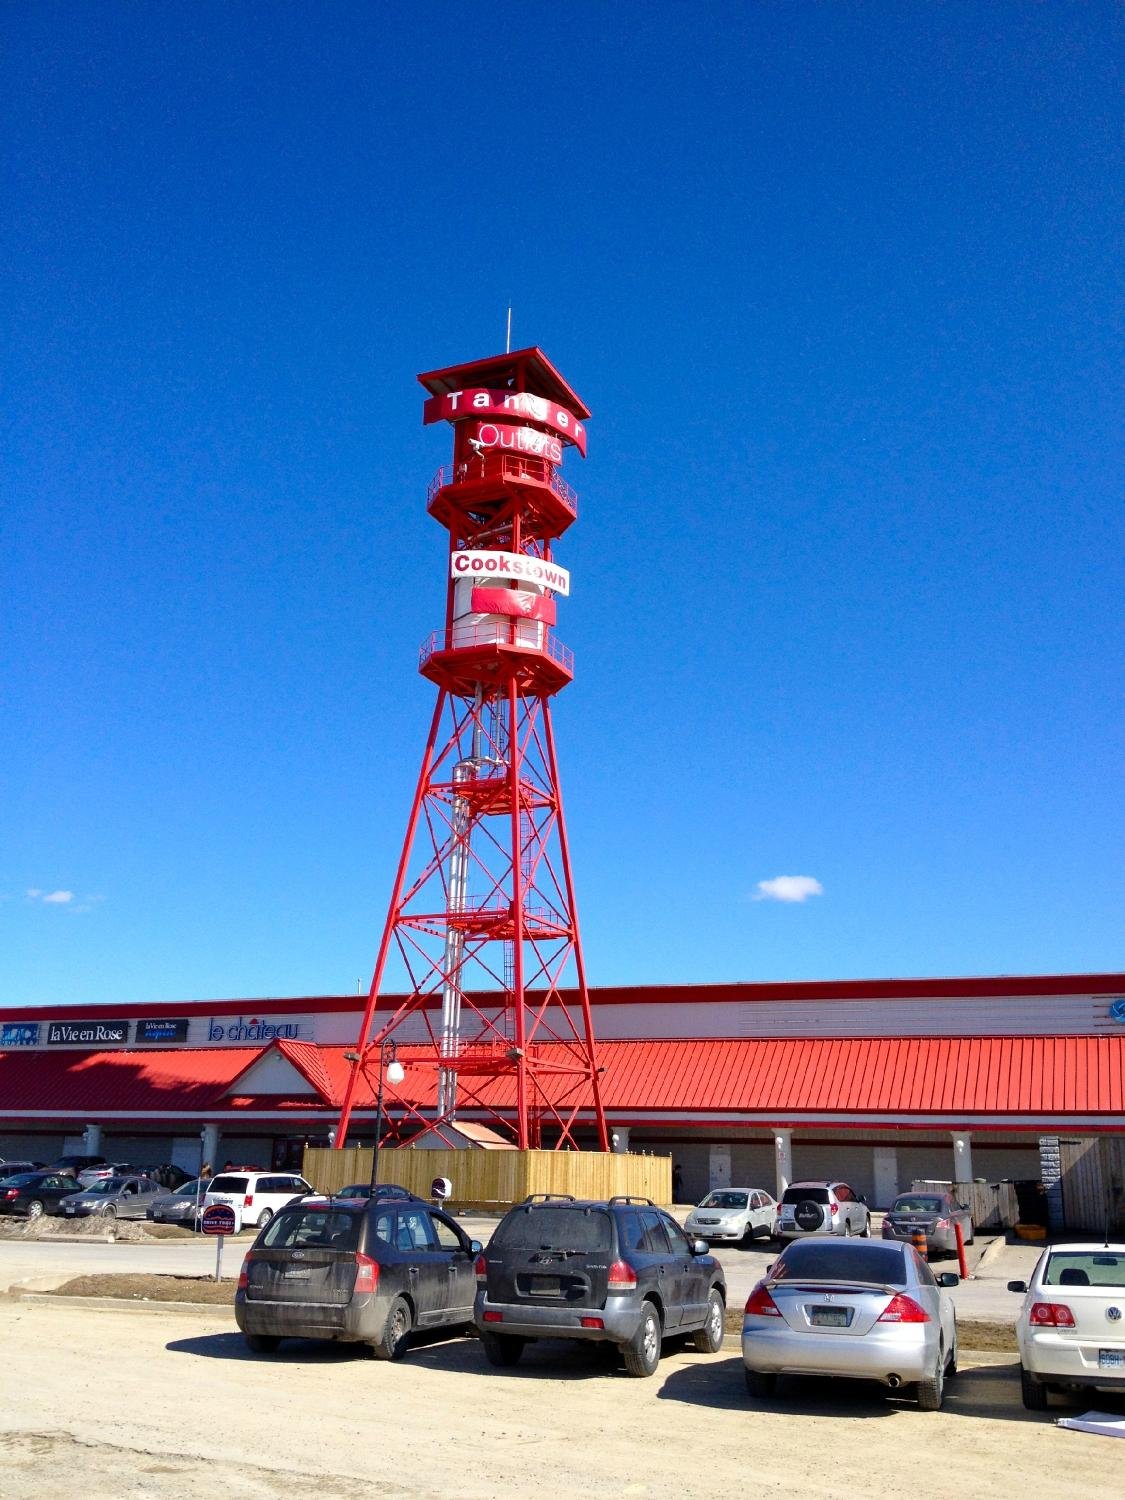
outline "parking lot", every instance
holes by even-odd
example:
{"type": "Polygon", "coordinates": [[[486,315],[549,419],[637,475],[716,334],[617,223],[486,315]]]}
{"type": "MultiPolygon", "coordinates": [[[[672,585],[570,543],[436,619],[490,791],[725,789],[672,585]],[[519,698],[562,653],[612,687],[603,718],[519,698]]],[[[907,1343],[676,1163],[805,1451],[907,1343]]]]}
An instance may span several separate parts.
{"type": "Polygon", "coordinates": [[[941,1413],[926,1415],[872,1387],[792,1381],[768,1408],[746,1398],[738,1356],[671,1352],[652,1380],[636,1381],[608,1369],[593,1350],[541,1343],[513,1371],[490,1370],[474,1340],[440,1340],[412,1351],[402,1364],[382,1365],[344,1347],[293,1342],[268,1359],[249,1357],[228,1315],[0,1303],[5,1396],[0,1414],[0,1490],[11,1500],[72,1488],[92,1496],[286,1496],[313,1491],[323,1499],[381,1497],[603,1496],[842,1495],[864,1490],[991,1496],[1027,1488],[1041,1497],[1082,1495],[1084,1500],[1119,1500],[1119,1459],[1112,1440],[1066,1432],[1022,1411],[1013,1360],[1006,1356],[967,1358],[941,1413]]]}

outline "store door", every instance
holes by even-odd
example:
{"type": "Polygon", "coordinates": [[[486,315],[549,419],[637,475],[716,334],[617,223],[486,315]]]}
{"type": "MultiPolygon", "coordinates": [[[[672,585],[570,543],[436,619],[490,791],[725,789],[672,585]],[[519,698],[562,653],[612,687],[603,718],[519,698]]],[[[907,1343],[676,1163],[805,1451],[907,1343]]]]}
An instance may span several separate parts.
{"type": "Polygon", "coordinates": [[[709,1189],[714,1190],[729,1187],[731,1183],[731,1149],[729,1145],[712,1145],[710,1149],[709,1170],[709,1189]]]}

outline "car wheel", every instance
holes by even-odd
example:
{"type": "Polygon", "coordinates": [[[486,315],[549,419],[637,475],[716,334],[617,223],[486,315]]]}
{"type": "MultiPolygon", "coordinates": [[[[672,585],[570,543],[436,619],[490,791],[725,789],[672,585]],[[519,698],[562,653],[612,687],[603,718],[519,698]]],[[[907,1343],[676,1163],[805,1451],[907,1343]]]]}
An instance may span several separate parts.
{"type": "Polygon", "coordinates": [[[376,1358],[386,1360],[398,1360],[405,1354],[413,1324],[413,1316],[411,1308],[405,1298],[398,1296],[391,1302],[380,1338],[373,1343],[372,1348],[376,1358]]]}
{"type": "Polygon", "coordinates": [[[843,1233],[844,1237],[851,1237],[852,1233],[852,1228],[850,1218],[844,1218],[843,1225],[843,1233]]]}
{"type": "Polygon", "coordinates": [[[958,1371],[958,1343],[955,1333],[951,1355],[946,1365],[945,1375],[947,1379],[956,1375],[958,1371]]]}
{"type": "Polygon", "coordinates": [[[44,1204],[38,1200],[33,1200],[28,1204],[27,1211],[27,1218],[30,1220],[37,1220],[44,1214],[44,1204]]]}
{"type": "Polygon", "coordinates": [[[253,1334],[245,1334],[246,1345],[251,1352],[257,1354],[268,1354],[276,1351],[280,1343],[280,1337],[275,1335],[253,1334]]]}
{"type": "Polygon", "coordinates": [[[706,1323],[693,1334],[693,1346],[699,1353],[716,1353],[721,1349],[724,1335],[725,1304],[718,1288],[712,1288],[709,1296],[706,1323]]]}
{"type": "Polygon", "coordinates": [[[270,1223],[274,1215],[272,1210],[267,1208],[262,1211],[257,1220],[257,1228],[263,1228],[270,1223]]]}
{"type": "Polygon", "coordinates": [[[916,1392],[919,1410],[931,1412],[940,1410],[942,1405],[944,1390],[945,1360],[944,1351],[940,1350],[934,1374],[929,1378],[918,1382],[916,1392]]]}
{"type": "Polygon", "coordinates": [[[865,1219],[863,1228],[860,1233],[860,1237],[866,1238],[870,1238],[871,1234],[871,1222],[869,1214],[865,1219]]]}
{"type": "Polygon", "coordinates": [[[525,1344],[524,1339],[510,1335],[501,1335],[490,1332],[481,1332],[481,1342],[486,1358],[490,1364],[496,1367],[511,1367],[518,1363],[522,1355],[525,1344]]]}
{"type": "Polygon", "coordinates": [[[109,1220],[117,1219],[117,1211],[115,1206],[111,1204],[107,1204],[101,1211],[101,1215],[104,1219],[109,1220]]]}
{"type": "Polygon", "coordinates": [[[662,1330],[659,1316],[653,1304],[647,1301],[642,1306],[641,1320],[633,1339],[621,1348],[627,1374],[636,1377],[648,1377],[655,1373],[659,1363],[661,1352],[662,1330]]]}
{"type": "Polygon", "coordinates": [[[756,1371],[745,1368],[744,1373],[747,1390],[750,1395],[758,1399],[770,1399],[776,1394],[777,1374],[756,1371]]]}
{"type": "Polygon", "coordinates": [[[1025,1409],[1032,1411],[1044,1411],[1048,1409],[1049,1401],[1048,1389],[1038,1381],[1033,1378],[1021,1364],[1020,1370],[1022,1403],[1025,1409]]]}

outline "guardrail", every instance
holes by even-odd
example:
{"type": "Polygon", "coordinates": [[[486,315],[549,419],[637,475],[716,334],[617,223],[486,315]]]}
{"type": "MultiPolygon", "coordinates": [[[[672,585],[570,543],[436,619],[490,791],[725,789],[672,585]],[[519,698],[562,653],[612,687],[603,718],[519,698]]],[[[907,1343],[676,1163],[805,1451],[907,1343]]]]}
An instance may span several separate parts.
{"type": "Polygon", "coordinates": [[[443,465],[438,469],[430,483],[427,493],[427,504],[431,503],[441,489],[462,484],[472,484],[495,479],[514,482],[527,482],[547,487],[563,502],[576,518],[578,513],[578,495],[574,490],[548,461],[527,456],[504,454],[470,461],[459,466],[443,465]]]}
{"type": "Polygon", "coordinates": [[[423,668],[436,652],[479,650],[482,646],[495,646],[543,655],[560,665],[568,674],[573,675],[574,652],[538,622],[498,617],[495,621],[475,626],[457,626],[433,631],[419,648],[419,669],[423,668]],[[520,631],[536,634],[530,639],[520,637],[520,631]]]}

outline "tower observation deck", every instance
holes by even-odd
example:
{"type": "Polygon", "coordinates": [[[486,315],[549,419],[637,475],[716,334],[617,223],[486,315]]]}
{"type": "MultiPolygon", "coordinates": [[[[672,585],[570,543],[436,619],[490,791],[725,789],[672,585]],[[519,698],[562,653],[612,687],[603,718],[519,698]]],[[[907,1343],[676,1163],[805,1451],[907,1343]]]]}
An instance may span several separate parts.
{"type": "Polygon", "coordinates": [[[570,573],[554,558],[553,545],[578,518],[578,498],[560,471],[568,448],[585,456],[588,408],[540,350],[534,347],[423,374],[425,424],[447,421],[453,432],[453,456],[428,486],[427,510],[448,535],[444,623],[422,642],[418,669],[438,694],[337,1131],[337,1146],[343,1146],[362,1077],[372,1077],[391,1039],[423,1044],[420,1067],[436,1074],[434,1090],[404,1085],[393,1110],[400,1139],[429,1128],[440,1140],[458,1118],[486,1123],[521,1147],[575,1148],[580,1125],[608,1149],[549,700],[573,679],[573,655],[555,634],[557,601],[570,595],[570,573]],[[383,977],[393,954],[407,973],[406,998],[381,1008],[383,977]]]}

